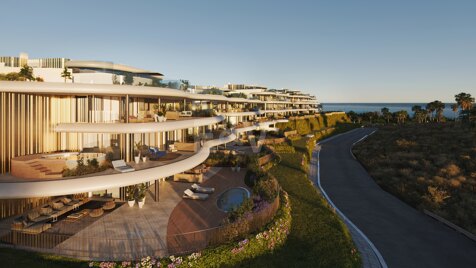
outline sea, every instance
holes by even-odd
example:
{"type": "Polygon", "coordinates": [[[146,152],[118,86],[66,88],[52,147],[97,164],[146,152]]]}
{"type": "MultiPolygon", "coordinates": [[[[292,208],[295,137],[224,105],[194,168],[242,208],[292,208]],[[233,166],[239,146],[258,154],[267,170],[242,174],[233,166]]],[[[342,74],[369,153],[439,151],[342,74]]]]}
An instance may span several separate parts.
{"type": "MultiPolygon", "coordinates": [[[[372,112],[380,112],[382,108],[387,107],[391,112],[395,112],[403,110],[407,111],[409,115],[413,115],[412,107],[416,105],[420,105],[424,110],[427,103],[322,103],[323,111],[342,111],[346,112],[353,111],[357,113],[372,112]]],[[[453,118],[454,114],[451,108],[451,103],[445,103],[445,108],[443,112],[444,116],[449,118],[453,118]]]]}

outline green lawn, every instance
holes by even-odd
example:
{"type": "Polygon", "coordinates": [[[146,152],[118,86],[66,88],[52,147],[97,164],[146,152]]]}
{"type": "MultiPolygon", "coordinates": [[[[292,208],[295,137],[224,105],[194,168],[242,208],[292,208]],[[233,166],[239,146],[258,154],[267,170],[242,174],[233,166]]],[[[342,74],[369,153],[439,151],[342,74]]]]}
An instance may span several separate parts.
{"type": "Polygon", "coordinates": [[[23,267],[30,268],[28,267],[41,268],[71,268],[88,267],[88,263],[77,260],[69,259],[48,254],[44,254],[12,249],[4,248],[0,248],[0,267],[7,267],[12,268],[23,267]]]}
{"type": "Polygon", "coordinates": [[[292,228],[286,244],[281,248],[272,253],[242,263],[241,267],[361,267],[360,257],[354,248],[350,235],[345,226],[338,217],[328,206],[323,198],[311,184],[306,174],[300,167],[302,156],[302,149],[293,153],[280,154],[282,161],[270,171],[278,180],[283,189],[288,192],[291,201],[292,213],[292,228]]]}

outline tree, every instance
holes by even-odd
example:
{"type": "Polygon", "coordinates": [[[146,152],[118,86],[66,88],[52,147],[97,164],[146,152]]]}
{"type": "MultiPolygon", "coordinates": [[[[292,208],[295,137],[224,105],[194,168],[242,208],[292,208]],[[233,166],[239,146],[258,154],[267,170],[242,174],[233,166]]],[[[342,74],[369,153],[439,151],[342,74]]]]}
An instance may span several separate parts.
{"type": "Polygon", "coordinates": [[[65,78],[64,79],[65,84],[67,80],[68,79],[72,79],[71,74],[65,66],[64,69],[62,73],[61,72],[61,77],[65,78]]]}
{"type": "Polygon", "coordinates": [[[412,110],[414,113],[414,117],[416,117],[416,113],[422,110],[422,107],[419,105],[414,105],[413,107],[412,105],[412,110]]]}
{"type": "Polygon", "coordinates": [[[179,85],[180,90],[184,91],[188,91],[186,90],[188,89],[190,84],[189,81],[190,80],[180,80],[180,87],[179,85]]]}
{"type": "Polygon", "coordinates": [[[436,100],[433,103],[434,109],[435,107],[437,121],[439,122],[441,121],[443,117],[443,113],[445,106],[445,104],[440,101],[436,100]]]}
{"type": "Polygon", "coordinates": [[[402,110],[397,112],[396,111],[395,115],[397,119],[397,122],[400,123],[405,123],[405,121],[408,116],[408,112],[406,110],[402,110]]]}
{"type": "Polygon", "coordinates": [[[457,103],[461,108],[463,111],[468,110],[470,110],[473,106],[474,101],[475,103],[475,98],[471,97],[471,94],[465,93],[464,94],[463,92],[456,95],[455,94],[455,99],[457,103]]]}
{"type": "Polygon", "coordinates": [[[428,113],[428,115],[430,119],[430,121],[433,121],[433,114],[436,109],[435,104],[434,102],[431,102],[426,105],[426,109],[428,113]]]}
{"type": "Polygon", "coordinates": [[[19,76],[30,81],[35,80],[35,78],[33,76],[33,71],[32,67],[29,66],[25,64],[21,69],[19,73],[19,76]]]}
{"type": "Polygon", "coordinates": [[[470,111],[473,107],[473,106],[475,99],[470,94],[462,92],[454,96],[456,97],[455,98],[456,102],[461,108],[461,110],[460,114],[462,119],[469,119],[470,111]]]}
{"type": "Polygon", "coordinates": [[[426,119],[428,114],[426,110],[422,109],[420,110],[415,111],[414,118],[418,123],[422,123],[425,122],[426,119]]]}
{"type": "Polygon", "coordinates": [[[131,73],[126,73],[124,76],[124,84],[128,85],[132,85],[134,82],[134,78],[131,73]]]}
{"type": "Polygon", "coordinates": [[[387,125],[392,117],[392,113],[391,115],[389,108],[385,107],[384,106],[381,110],[382,114],[384,118],[387,122],[387,125]]]}
{"type": "Polygon", "coordinates": [[[453,104],[452,103],[451,108],[454,113],[454,119],[456,122],[456,114],[459,108],[459,106],[456,102],[455,104],[453,104]]]}

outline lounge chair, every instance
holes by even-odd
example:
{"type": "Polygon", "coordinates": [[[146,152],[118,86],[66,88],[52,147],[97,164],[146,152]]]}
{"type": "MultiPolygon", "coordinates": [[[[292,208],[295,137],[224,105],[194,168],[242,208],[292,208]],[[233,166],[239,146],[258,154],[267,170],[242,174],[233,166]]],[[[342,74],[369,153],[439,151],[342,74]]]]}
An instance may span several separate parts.
{"type": "Polygon", "coordinates": [[[114,160],[116,161],[112,161],[112,166],[113,164],[114,169],[122,173],[131,172],[136,170],[132,167],[126,164],[124,160],[114,160]]]}
{"type": "Polygon", "coordinates": [[[204,200],[208,199],[209,195],[208,194],[200,193],[194,193],[192,190],[188,189],[184,191],[184,193],[183,198],[197,200],[204,200]]]}
{"type": "Polygon", "coordinates": [[[194,183],[191,187],[194,192],[197,193],[211,194],[212,193],[215,191],[215,188],[211,187],[205,187],[199,186],[199,185],[194,183]]]}

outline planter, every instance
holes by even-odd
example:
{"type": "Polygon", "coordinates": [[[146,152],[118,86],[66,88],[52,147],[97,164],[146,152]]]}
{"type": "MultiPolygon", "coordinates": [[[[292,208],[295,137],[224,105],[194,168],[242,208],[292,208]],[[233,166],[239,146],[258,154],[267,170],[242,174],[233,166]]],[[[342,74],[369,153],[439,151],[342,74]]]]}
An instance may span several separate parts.
{"type": "Polygon", "coordinates": [[[144,206],[145,202],[145,198],[141,200],[138,200],[138,204],[139,208],[142,208],[144,206]]]}
{"type": "Polygon", "coordinates": [[[143,158],[142,156],[142,161],[145,162],[147,161],[147,157],[145,155],[143,158]]]}
{"type": "Polygon", "coordinates": [[[164,116],[158,116],[158,122],[165,122],[166,121],[166,117],[164,116]]]}
{"type": "Polygon", "coordinates": [[[135,156],[134,159],[136,164],[139,164],[140,160],[140,156],[135,156]]]}
{"type": "Polygon", "coordinates": [[[239,167],[236,167],[236,171],[239,172],[240,172],[241,168],[242,167],[237,166],[239,167]]]}
{"type": "Polygon", "coordinates": [[[236,167],[231,167],[232,171],[235,172],[236,171],[236,167]]]}
{"type": "Polygon", "coordinates": [[[129,207],[133,207],[135,203],[135,200],[131,200],[127,201],[127,202],[129,206],[129,207]]]}

